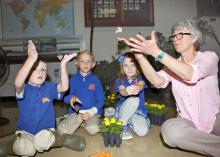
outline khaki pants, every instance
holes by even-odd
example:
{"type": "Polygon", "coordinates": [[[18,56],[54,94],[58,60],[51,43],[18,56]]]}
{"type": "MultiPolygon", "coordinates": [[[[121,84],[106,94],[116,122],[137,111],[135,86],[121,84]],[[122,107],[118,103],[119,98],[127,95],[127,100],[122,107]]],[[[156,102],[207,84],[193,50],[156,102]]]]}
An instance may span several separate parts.
{"type": "MultiPolygon", "coordinates": [[[[65,116],[65,118],[58,124],[57,129],[57,130],[60,135],[67,134],[73,134],[79,127],[83,122],[82,117],[81,119],[81,114],[73,114],[65,116]]],[[[85,125],[85,129],[88,134],[93,135],[94,135],[99,132],[99,119],[97,115],[98,114],[96,114],[86,121],[84,121],[85,125]]]]}
{"type": "Polygon", "coordinates": [[[211,133],[207,133],[196,129],[195,125],[190,121],[182,118],[175,118],[167,120],[162,126],[161,131],[161,133],[166,144],[167,144],[172,147],[177,147],[182,149],[191,151],[199,153],[206,155],[210,155],[216,157],[220,157],[220,113],[216,114],[216,119],[215,124],[211,133]]]}
{"type": "Polygon", "coordinates": [[[35,135],[33,135],[25,131],[16,131],[16,133],[15,133],[17,136],[14,142],[13,147],[13,152],[18,155],[23,156],[35,156],[33,155],[37,152],[42,152],[49,149],[54,143],[55,141],[55,136],[52,130],[43,130],[41,131],[35,135]]]}

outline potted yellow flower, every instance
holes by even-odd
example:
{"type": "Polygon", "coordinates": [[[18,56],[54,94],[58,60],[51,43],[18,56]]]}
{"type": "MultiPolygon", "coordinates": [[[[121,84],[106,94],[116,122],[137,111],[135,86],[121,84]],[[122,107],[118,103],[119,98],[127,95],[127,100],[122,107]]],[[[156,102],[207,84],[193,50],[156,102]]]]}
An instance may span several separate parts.
{"type": "Polygon", "coordinates": [[[116,94],[112,93],[113,94],[110,94],[106,96],[105,107],[114,107],[114,106],[117,101],[117,99],[116,94]]]}
{"type": "Polygon", "coordinates": [[[108,117],[105,117],[103,123],[102,121],[99,127],[100,131],[103,136],[104,143],[107,148],[110,145],[112,148],[115,144],[117,148],[118,147],[119,147],[122,141],[121,136],[123,130],[122,121],[123,120],[117,120],[114,118],[109,119],[108,117]]]}
{"type": "Polygon", "coordinates": [[[158,125],[162,125],[162,124],[165,120],[165,115],[168,111],[168,108],[163,104],[154,104],[156,103],[149,104],[146,102],[145,101],[145,105],[148,111],[149,118],[152,124],[158,125]]]}

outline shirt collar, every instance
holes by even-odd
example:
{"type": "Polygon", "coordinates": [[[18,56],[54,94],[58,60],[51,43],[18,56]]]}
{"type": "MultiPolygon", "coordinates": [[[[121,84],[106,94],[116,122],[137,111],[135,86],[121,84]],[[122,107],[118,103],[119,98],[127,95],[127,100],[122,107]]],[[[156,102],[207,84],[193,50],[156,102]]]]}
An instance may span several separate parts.
{"type": "Polygon", "coordinates": [[[28,83],[29,84],[34,87],[38,87],[38,88],[42,86],[40,85],[38,85],[31,83],[29,80],[28,83]]]}

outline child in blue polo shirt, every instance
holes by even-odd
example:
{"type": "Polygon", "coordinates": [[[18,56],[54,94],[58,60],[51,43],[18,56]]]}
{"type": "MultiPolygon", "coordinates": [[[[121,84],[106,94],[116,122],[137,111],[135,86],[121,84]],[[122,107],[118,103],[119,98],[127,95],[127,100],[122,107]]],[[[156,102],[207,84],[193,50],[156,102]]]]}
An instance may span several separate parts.
{"type": "Polygon", "coordinates": [[[116,105],[116,110],[115,117],[118,119],[122,119],[124,127],[124,129],[122,135],[122,139],[125,140],[133,138],[132,134],[129,131],[129,127],[139,136],[143,136],[147,134],[149,130],[150,126],[150,122],[147,116],[148,111],[147,110],[144,104],[145,104],[145,100],[144,91],[145,83],[143,79],[140,74],[139,66],[135,58],[134,54],[128,52],[123,55],[121,55],[118,59],[121,63],[121,69],[119,73],[119,79],[116,80],[116,92],[119,93],[119,98],[120,98],[117,104],[116,105]]]}
{"type": "Polygon", "coordinates": [[[80,151],[85,149],[85,138],[78,136],[64,134],[66,135],[61,136],[55,133],[55,114],[53,104],[53,99],[61,100],[64,92],[68,90],[69,86],[69,80],[66,68],[67,63],[74,57],[76,56],[76,54],[64,55],[60,65],[61,71],[61,82],[57,84],[46,81],[47,73],[47,64],[43,61],[38,58],[38,54],[34,45],[32,41],[28,41],[28,57],[27,59],[19,71],[15,79],[15,85],[17,102],[20,112],[18,121],[17,126],[16,136],[14,140],[3,145],[0,144],[0,156],[5,156],[9,154],[13,155],[28,156],[34,156],[36,152],[42,152],[52,147],[63,146],[67,147],[71,149],[80,151]],[[24,82],[28,79],[27,83],[24,82]]]}
{"type": "Polygon", "coordinates": [[[76,130],[84,120],[85,125],[85,129],[88,134],[92,135],[96,134],[99,130],[99,117],[101,116],[104,103],[105,99],[103,88],[99,79],[95,76],[93,74],[91,70],[95,65],[95,61],[94,57],[92,53],[88,51],[82,51],[77,54],[76,63],[78,69],[77,73],[70,79],[70,87],[69,94],[64,98],[64,102],[71,105],[68,110],[68,114],[65,117],[63,121],[61,121],[58,127],[58,132],[61,134],[65,133],[72,134],[76,130]]]}

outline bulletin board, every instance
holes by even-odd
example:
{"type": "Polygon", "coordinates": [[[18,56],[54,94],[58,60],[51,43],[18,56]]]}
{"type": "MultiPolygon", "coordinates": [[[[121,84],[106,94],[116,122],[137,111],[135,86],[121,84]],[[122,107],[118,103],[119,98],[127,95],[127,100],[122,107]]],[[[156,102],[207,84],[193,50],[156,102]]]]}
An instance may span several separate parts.
{"type": "Polygon", "coordinates": [[[85,16],[85,26],[88,27],[92,25],[90,24],[94,24],[94,26],[101,26],[99,27],[108,26],[154,26],[154,13],[153,0],[84,0],[85,16]]]}

